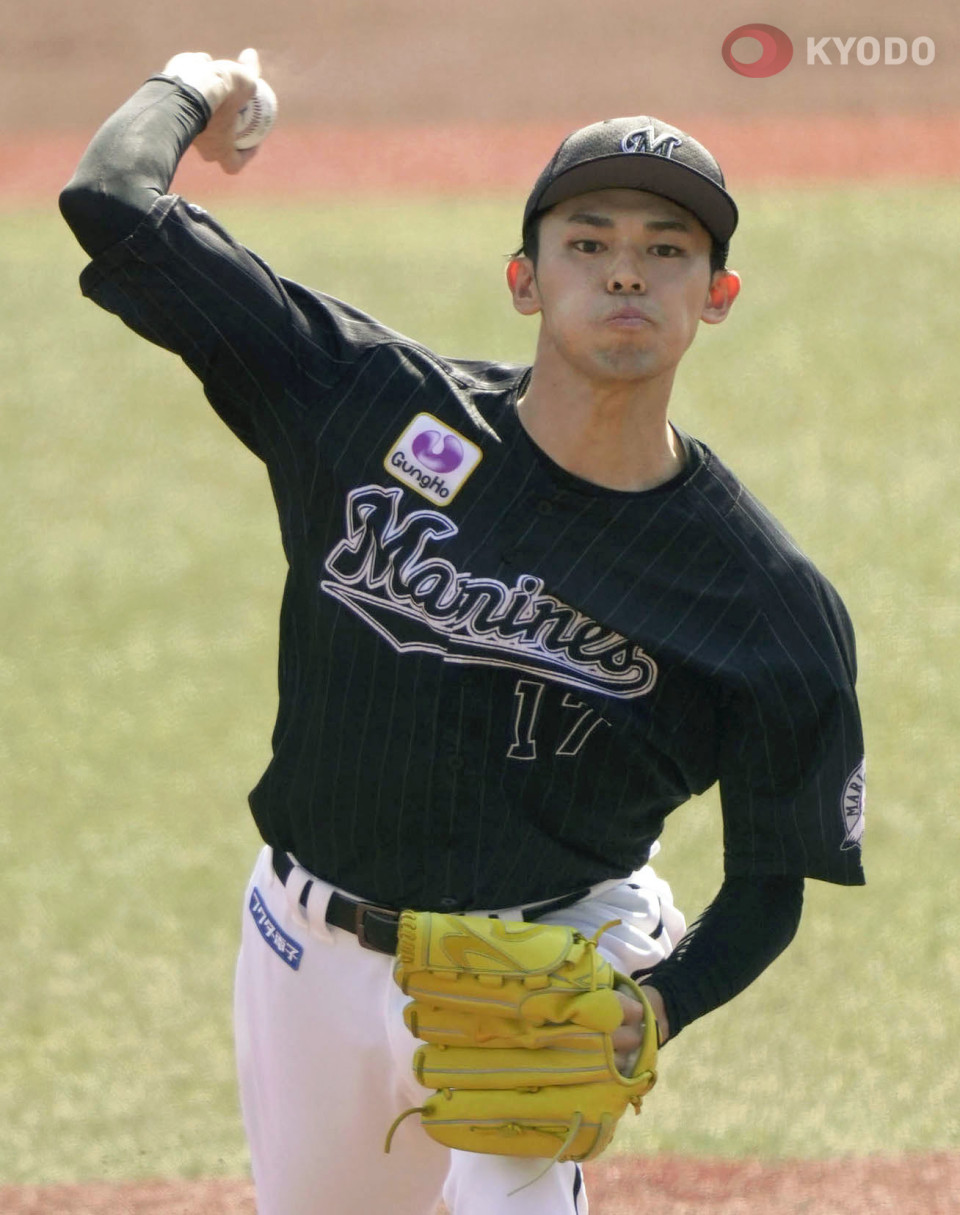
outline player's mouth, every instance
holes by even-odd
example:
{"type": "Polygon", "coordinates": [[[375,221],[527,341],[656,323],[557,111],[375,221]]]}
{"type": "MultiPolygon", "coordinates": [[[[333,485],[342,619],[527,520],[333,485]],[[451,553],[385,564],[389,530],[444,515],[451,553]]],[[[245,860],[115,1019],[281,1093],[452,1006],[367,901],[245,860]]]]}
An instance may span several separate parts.
{"type": "Polygon", "coordinates": [[[620,307],[606,318],[607,323],[617,326],[632,327],[641,327],[654,324],[652,319],[646,311],[635,306],[629,305],[620,307]]]}

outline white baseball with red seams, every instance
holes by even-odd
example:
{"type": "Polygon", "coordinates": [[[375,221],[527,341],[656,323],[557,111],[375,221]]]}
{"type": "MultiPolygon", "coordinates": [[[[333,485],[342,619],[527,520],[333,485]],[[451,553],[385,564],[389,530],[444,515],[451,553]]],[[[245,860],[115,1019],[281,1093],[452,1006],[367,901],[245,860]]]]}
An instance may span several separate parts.
{"type": "Polygon", "coordinates": [[[265,139],[274,125],[277,111],[277,98],[271,86],[261,78],[256,80],[256,91],[253,97],[238,111],[234,143],[238,151],[255,147],[265,139]]]}

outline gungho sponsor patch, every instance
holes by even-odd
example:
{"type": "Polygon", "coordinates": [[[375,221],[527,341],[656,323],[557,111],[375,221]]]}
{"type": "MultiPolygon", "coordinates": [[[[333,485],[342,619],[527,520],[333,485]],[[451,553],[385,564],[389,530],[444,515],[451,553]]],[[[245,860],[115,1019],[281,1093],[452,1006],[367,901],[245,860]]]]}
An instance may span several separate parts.
{"type": "Polygon", "coordinates": [[[844,852],[860,846],[864,831],[865,817],[865,761],[861,761],[848,778],[845,784],[842,796],[842,809],[845,826],[845,837],[841,847],[844,852]]]}
{"type": "Polygon", "coordinates": [[[482,451],[476,444],[428,413],[417,415],[388,452],[383,465],[391,475],[435,505],[446,506],[451,502],[482,458],[482,451]]]}
{"type": "Polygon", "coordinates": [[[298,970],[303,953],[303,946],[288,936],[277,926],[263,901],[259,891],[255,886],[250,896],[249,909],[260,934],[277,955],[282,960],[294,970],[298,970]]]}

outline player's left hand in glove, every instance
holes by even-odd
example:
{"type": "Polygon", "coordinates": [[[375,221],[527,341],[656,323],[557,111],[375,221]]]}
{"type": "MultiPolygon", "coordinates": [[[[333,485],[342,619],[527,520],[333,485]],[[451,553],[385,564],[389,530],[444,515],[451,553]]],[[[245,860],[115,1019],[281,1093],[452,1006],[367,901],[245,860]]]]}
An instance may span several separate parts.
{"type": "Polygon", "coordinates": [[[414,1073],[421,1084],[436,1091],[417,1111],[427,1133],[447,1147],[478,1152],[579,1161],[597,1156],[609,1144],[620,1116],[632,1105],[636,1111],[656,1079],[657,1026],[644,992],[599,955],[596,940],[559,925],[505,922],[492,918],[405,911],[401,916],[395,980],[413,1000],[403,1012],[412,1033],[427,1043],[414,1053],[414,1073]],[[618,1071],[612,1036],[625,1017],[617,991],[625,991],[643,1005],[643,1043],[627,1076],[618,1071]]]}
{"type": "Polygon", "coordinates": [[[219,163],[225,172],[236,175],[256,153],[256,148],[241,150],[235,147],[235,131],[238,113],[253,96],[260,73],[259,55],[255,49],[250,48],[240,52],[236,61],[223,59],[215,60],[208,54],[196,52],[179,53],[169,60],[162,71],[164,75],[178,78],[202,94],[211,108],[211,117],[203,131],[194,140],[192,144],[205,160],[219,163]]]}

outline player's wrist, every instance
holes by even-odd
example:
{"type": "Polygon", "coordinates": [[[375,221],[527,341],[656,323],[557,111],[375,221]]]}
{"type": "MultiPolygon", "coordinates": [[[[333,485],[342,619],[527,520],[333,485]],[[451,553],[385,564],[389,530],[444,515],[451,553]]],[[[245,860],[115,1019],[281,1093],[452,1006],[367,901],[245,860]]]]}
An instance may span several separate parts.
{"type": "Polygon", "coordinates": [[[149,77],[145,83],[158,82],[172,86],[192,102],[199,120],[205,125],[209,120],[212,114],[209,104],[205,96],[198,90],[178,76],[172,76],[164,72],[158,72],[149,77]]]}
{"type": "Polygon", "coordinates": [[[228,99],[239,96],[239,104],[243,104],[253,93],[259,72],[259,63],[254,52],[243,52],[238,60],[213,59],[207,53],[188,52],[175,55],[164,66],[162,75],[176,78],[203,97],[212,116],[228,99]]]}
{"type": "Polygon", "coordinates": [[[652,984],[640,984],[641,988],[649,1002],[657,1023],[658,1043],[661,1047],[670,1038],[670,1029],[669,1020],[664,999],[660,992],[652,984]]]}

